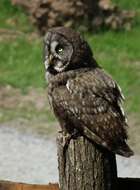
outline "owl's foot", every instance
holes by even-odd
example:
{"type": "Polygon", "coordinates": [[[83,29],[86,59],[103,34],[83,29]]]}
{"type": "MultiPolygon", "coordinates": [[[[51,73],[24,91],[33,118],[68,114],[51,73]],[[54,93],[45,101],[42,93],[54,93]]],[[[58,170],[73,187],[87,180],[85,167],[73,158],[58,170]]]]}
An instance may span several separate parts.
{"type": "Polygon", "coordinates": [[[80,136],[79,130],[78,132],[76,129],[71,133],[64,133],[67,131],[64,131],[60,132],[64,134],[65,141],[63,145],[63,155],[64,163],[64,167],[65,169],[66,159],[66,152],[70,143],[71,139],[75,139],[79,136],[80,136]]]}
{"type": "MultiPolygon", "coordinates": [[[[65,142],[63,146],[63,153],[65,154],[68,147],[70,143],[71,139],[75,139],[80,135],[79,132],[79,130],[78,132],[75,128],[74,131],[71,133],[65,133],[65,132],[64,130],[65,142]]],[[[63,131],[62,132],[63,134],[63,131]]]]}
{"type": "Polygon", "coordinates": [[[80,135],[78,131],[75,129],[74,130],[72,133],[67,133],[66,138],[65,146],[67,146],[67,148],[69,144],[71,139],[75,139],[80,135]]]}

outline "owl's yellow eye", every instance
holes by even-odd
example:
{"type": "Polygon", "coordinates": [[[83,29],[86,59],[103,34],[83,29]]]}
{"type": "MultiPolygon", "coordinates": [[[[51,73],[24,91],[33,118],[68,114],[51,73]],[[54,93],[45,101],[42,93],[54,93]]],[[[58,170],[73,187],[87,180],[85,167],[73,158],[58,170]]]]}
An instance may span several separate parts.
{"type": "Polygon", "coordinates": [[[58,45],[56,48],[56,53],[59,55],[63,55],[64,51],[64,48],[62,46],[58,45]]]}

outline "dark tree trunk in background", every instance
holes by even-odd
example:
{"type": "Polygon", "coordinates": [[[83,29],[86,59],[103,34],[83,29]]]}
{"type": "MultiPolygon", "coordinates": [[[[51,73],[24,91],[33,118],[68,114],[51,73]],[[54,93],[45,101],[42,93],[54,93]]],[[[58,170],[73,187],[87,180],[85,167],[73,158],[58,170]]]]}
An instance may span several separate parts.
{"type": "Polygon", "coordinates": [[[40,34],[44,35],[48,28],[56,26],[64,26],[80,28],[80,30],[88,30],[95,31],[102,27],[117,29],[121,28],[125,28],[129,29],[131,25],[131,20],[134,16],[134,12],[120,10],[116,5],[112,5],[112,3],[108,0],[23,0],[11,0],[14,5],[18,5],[24,7],[28,13],[30,17],[31,22],[35,25],[36,25],[40,33],[40,34]]]}
{"type": "Polygon", "coordinates": [[[71,140],[66,150],[66,152],[64,152],[64,145],[66,142],[66,138],[62,135],[64,134],[60,134],[57,140],[58,144],[58,156],[59,170],[59,174],[60,190],[112,190],[116,189],[117,173],[116,166],[116,162],[115,155],[107,151],[100,150],[96,145],[90,142],[90,141],[83,137],[79,137],[75,139],[71,139],[71,140]]]}

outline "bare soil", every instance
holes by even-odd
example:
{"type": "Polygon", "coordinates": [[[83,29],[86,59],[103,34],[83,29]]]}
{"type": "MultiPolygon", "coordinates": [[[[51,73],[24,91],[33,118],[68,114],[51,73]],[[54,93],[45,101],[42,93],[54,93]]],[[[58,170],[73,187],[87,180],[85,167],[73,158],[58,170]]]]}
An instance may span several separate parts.
{"type": "Polygon", "coordinates": [[[9,109],[17,107],[21,108],[24,107],[34,106],[35,109],[40,111],[41,110],[46,108],[46,105],[48,108],[48,103],[45,90],[39,89],[30,88],[26,94],[23,94],[20,89],[15,89],[8,85],[9,86],[4,87],[0,87],[0,106],[1,108],[5,108],[9,109]]]}

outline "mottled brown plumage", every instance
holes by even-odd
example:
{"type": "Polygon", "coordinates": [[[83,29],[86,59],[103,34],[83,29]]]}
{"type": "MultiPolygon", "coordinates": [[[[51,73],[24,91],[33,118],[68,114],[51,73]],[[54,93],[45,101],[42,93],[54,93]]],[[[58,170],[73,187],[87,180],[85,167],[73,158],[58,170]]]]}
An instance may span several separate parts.
{"type": "Polygon", "coordinates": [[[45,38],[45,59],[46,77],[48,81],[48,97],[55,114],[58,119],[63,130],[65,130],[69,133],[73,133],[75,129],[82,135],[113,152],[128,157],[134,154],[126,143],[127,137],[127,125],[125,116],[121,107],[121,101],[123,100],[123,96],[119,87],[105,71],[97,64],[92,55],[92,51],[86,41],[81,38],[79,34],[67,28],[60,27],[58,28],[53,28],[49,30],[45,38]]]}

